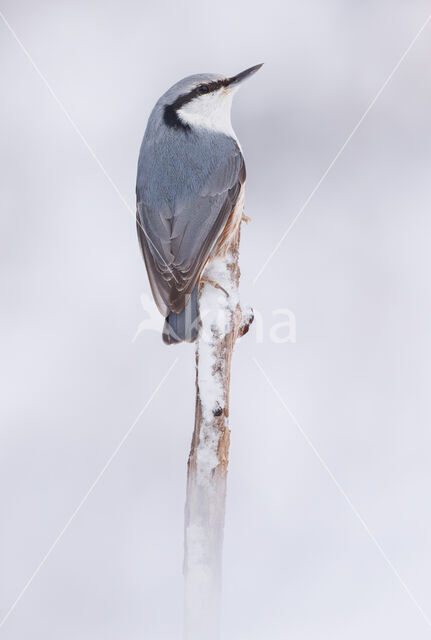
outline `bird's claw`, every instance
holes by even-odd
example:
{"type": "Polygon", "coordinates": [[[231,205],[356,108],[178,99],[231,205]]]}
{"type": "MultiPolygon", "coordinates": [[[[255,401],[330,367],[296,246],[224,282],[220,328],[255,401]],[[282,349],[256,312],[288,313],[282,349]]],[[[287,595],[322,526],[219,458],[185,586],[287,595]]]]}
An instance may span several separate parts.
{"type": "Polygon", "coordinates": [[[205,277],[201,277],[200,279],[200,283],[206,282],[206,283],[210,284],[216,288],[224,292],[227,297],[229,297],[229,294],[220,284],[213,280],[209,278],[205,277]]]}
{"type": "Polygon", "coordinates": [[[242,312],[242,318],[241,322],[239,326],[238,333],[239,337],[244,336],[249,330],[250,326],[254,320],[254,310],[250,307],[246,307],[242,312]]]}

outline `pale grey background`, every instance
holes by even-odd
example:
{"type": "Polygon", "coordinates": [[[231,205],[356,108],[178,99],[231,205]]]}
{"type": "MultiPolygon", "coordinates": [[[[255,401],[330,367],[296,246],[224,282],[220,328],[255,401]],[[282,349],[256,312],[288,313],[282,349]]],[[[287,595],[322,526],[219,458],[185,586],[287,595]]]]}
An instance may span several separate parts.
{"type": "MultiPolygon", "coordinates": [[[[262,61],[267,65],[238,93],[232,117],[248,163],[247,213],[254,220],[242,235],[242,298],[260,310],[269,329],[272,310],[286,306],[296,314],[297,344],[259,344],[252,333],[235,350],[231,410],[232,443],[225,545],[223,640],[429,638],[431,631],[251,360],[256,356],[422,606],[431,615],[430,411],[429,390],[431,359],[430,254],[431,24],[427,27],[255,287],[254,276],[431,11],[431,2],[313,0],[216,2],[30,2],[3,0],[0,7],[132,208],[138,148],[152,104],[169,85],[189,73],[213,71],[231,74],[262,61]]],[[[149,290],[131,216],[2,22],[0,22],[1,320],[0,611],[4,615],[177,354],[181,360],[2,629],[1,639],[168,640],[180,639],[182,612],[182,535],[186,461],[193,420],[193,348],[167,348],[153,331],[131,341],[144,315],[139,296],[149,290]]]]}

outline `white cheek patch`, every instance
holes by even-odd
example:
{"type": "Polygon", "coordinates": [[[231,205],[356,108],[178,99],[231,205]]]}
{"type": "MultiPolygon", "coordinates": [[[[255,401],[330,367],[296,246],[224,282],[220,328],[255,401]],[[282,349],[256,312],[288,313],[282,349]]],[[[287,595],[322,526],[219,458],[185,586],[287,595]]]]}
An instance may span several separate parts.
{"type": "Polygon", "coordinates": [[[231,120],[231,108],[233,95],[233,91],[225,88],[222,88],[215,92],[209,94],[205,94],[195,98],[178,110],[178,115],[184,123],[192,125],[196,127],[202,127],[214,131],[227,134],[235,139],[237,139],[232,127],[231,120]]]}

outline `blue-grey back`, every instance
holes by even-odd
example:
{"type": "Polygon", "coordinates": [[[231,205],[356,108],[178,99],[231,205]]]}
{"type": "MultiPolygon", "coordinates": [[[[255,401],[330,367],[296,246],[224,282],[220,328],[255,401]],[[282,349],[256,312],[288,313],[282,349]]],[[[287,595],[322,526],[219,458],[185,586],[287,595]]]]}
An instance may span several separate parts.
{"type": "Polygon", "coordinates": [[[158,127],[147,128],[140,150],[138,165],[137,190],[138,199],[153,207],[166,202],[173,209],[192,196],[199,193],[213,172],[223,165],[230,155],[237,152],[238,146],[234,139],[222,133],[211,132],[206,130],[179,131],[163,125],[158,127]]]}
{"type": "Polygon", "coordinates": [[[181,81],[162,96],[156,104],[150,116],[140,151],[138,164],[137,195],[138,232],[156,302],[163,313],[167,309],[178,311],[184,307],[186,294],[190,292],[216,240],[232,210],[245,176],[244,164],[241,152],[235,139],[226,134],[195,126],[186,128],[169,126],[164,120],[164,108],[203,80],[222,78],[205,74],[205,76],[192,76],[181,81]]]}

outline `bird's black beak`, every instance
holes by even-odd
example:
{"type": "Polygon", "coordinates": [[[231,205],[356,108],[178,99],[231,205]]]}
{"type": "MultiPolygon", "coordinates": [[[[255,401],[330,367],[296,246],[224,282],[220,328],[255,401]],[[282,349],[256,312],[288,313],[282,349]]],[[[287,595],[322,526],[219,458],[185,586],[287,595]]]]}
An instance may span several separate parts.
{"type": "Polygon", "coordinates": [[[229,79],[229,86],[236,86],[238,85],[258,71],[263,65],[262,63],[249,68],[242,72],[230,78],[229,79]]]}

